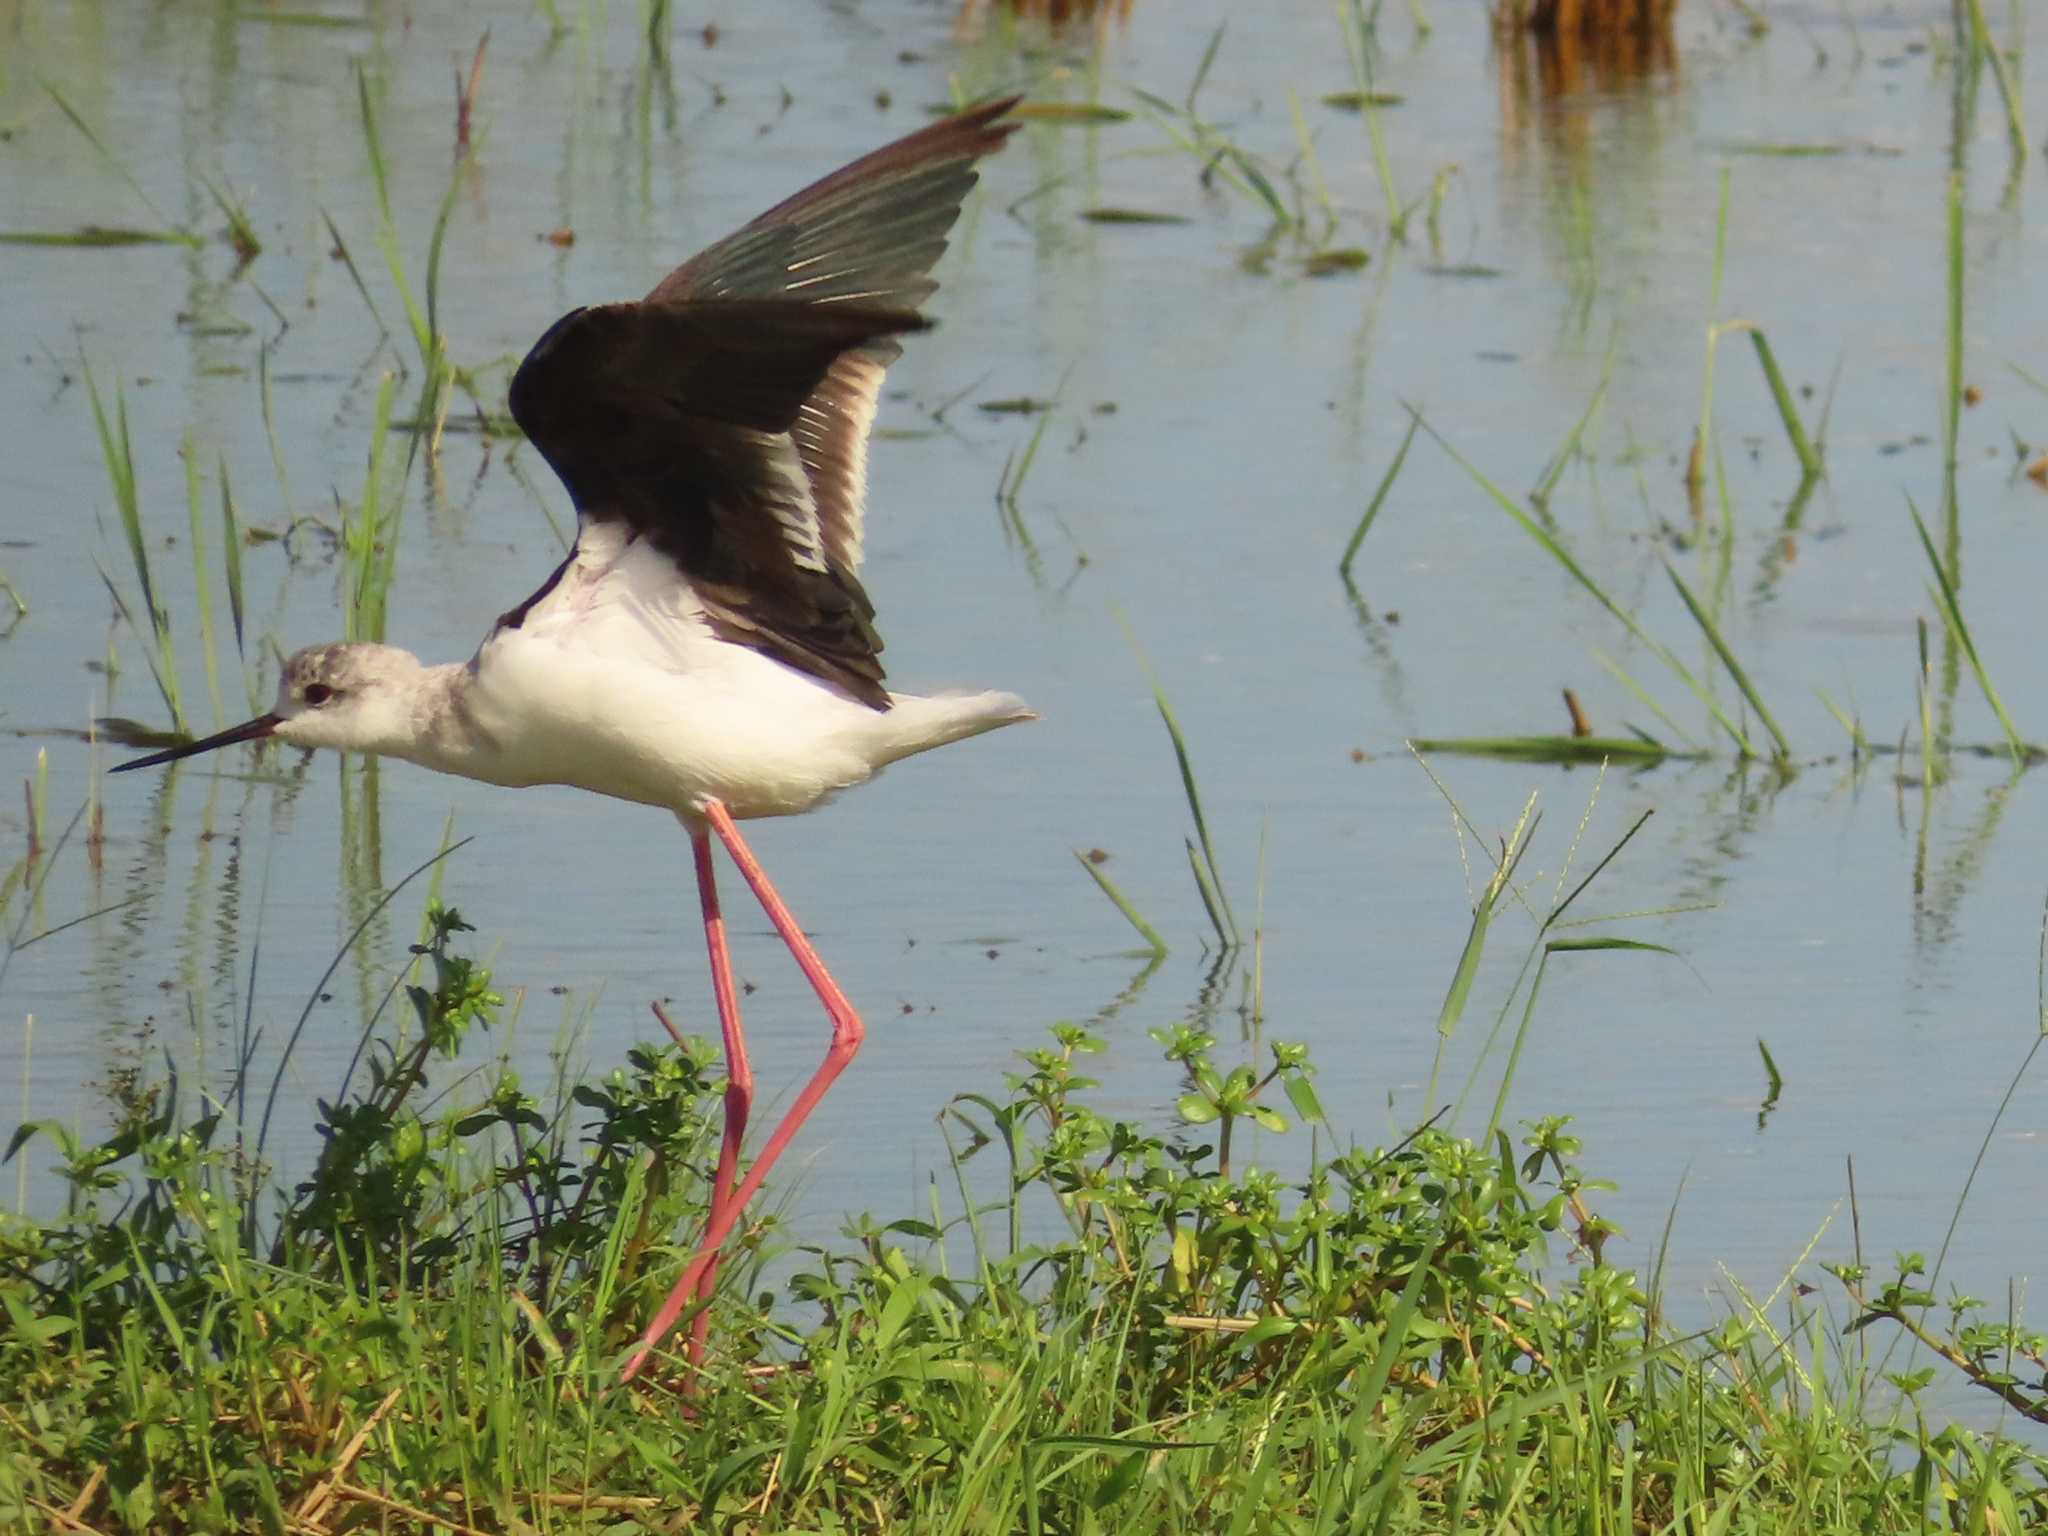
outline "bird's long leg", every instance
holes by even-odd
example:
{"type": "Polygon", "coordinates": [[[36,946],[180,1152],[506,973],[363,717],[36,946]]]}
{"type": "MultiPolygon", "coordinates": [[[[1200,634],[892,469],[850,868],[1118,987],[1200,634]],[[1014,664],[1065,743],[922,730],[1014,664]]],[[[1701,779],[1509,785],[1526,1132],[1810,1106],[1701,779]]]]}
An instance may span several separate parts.
{"type": "MultiPolygon", "coordinates": [[[[739,1156],[752,1102],[754,1082],[747,1051],[716,885],[709,833],[701,826],[691,829],[700,900],[727,1072],[722,1140],[707,1220],[715,1227],[735,1188],[739,1156]]],[[[690,1337],[687,1357],[693,1366],[701,1362],[710,1320],[708,1305],[698,1312],[690,1337]]],[[[695,1292],[695,1299],[708,1304],[714,1290],[718,1266],[715,1248],[695,1292]]]]}
{"type": "MultiPolygon", "coordinates": [[[[630,1380],[701,1289],[722,1245],[777,1158],[858,1049],[866,1034],[862,1021],[822,963],[749,848],[724,804],[711,800],[700,813],[717,834],[825,1008],[832,1025],[832,1039],[824,1059],[762,1149],[746,1177],[723,1203],[714,1202],[707,1229],[691,1262],[648,1327],[624,1369],[622,1379],[630,1380]]],[[[732,1012],[736,1033],[737,1009],[732,1012]]]]}

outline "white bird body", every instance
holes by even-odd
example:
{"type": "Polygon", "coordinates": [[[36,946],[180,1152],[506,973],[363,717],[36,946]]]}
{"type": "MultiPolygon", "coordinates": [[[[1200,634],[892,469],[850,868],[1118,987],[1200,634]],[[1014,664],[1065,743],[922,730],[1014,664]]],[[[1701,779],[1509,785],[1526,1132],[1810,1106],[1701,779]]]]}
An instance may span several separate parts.
{"type": "Polygon", "coordinates": [[[581,529],[575,555],[517,625],[495,629],[468,664],[428,666],[396,647],[320,646],[296,656],[281,685],[274,736],[289,744],[383,753],[441,772],[504,786],[562,785],[669,810],[693,821],[707,800],[721,800],[736,819],[798,814],[904,757],[1035,716],[1014,694],[889,695],[890,709],[878,710],[761,652],[716,637],[690,584],[677,580],[674,563],[619,525],[592,521],[581,529]],[[338,695],[317,709],[304,703],[307,684],[325,685],[338,695]]]}

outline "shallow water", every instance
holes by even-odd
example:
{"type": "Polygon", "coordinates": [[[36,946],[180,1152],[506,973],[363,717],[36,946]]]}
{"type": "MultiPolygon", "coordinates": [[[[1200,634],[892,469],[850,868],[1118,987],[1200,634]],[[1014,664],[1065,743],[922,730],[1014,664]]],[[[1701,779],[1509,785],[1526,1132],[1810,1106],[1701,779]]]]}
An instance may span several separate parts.
{"type": "MultiPolygon", "coordinates": [[[[1569,685],[1604,733],[1671,733],[1596,658],[1615,657],[1715,759],[1608,775],[1441,756],[1430,765],[1488,840],[1541,795],[1529,908],[1657,812],[1574,914],[1653,913],[1602,928],[1678,950],[1554,961],[1515,1085],[1514,1114],[1575,1113],[1623,1262],[1647,1270],[1675,1200],[1666,1282],[1683,1299],[1739,1280],[1764,1291],[1801,1259],[1848,1257],[1845,1162],[1854,1159],[1865,1252],[1936,1248],[2000,1096],[2036,1032],[2044,790],[1996,757],[1961,756],[1931,797],[1917,785],[1916,618],[1933,626],[1935,709],[1968,742],[2000,739],[1967,669],[1949,668],[1906,498],[1940,518],[1947,186],[1963,167],[1969,381],[1956,480],[1962,599],[1980,651],[2021,731],[2048,737],[2048,679],[2032,666],[2048,499],[2017,470],[2014,442],[2048,438],[2048,333],[2040,152],[2010,187],[2002,115],[1989,77],[1959,135],[1943,5],[1788,13],[1760,40],[1687,7],[1672,63],[1549,95],[1533,62],[1497,52],[1474,8],[1432,4],[1426,38],[1389,6],[1373,83],[1405,97],[1379,119],[1404,201],[1453,168],[1438,218],[1393,244],[1362,120],[1319,101],[1354,84],[1330,7],[1300,2],[1224,32],[1198,109],[1320,220],[1319,176],[1337,221],[1323,244],[1371,251],[1365,270],[1310,278],[1290,238],[1249,267],[1270,223],[1256,199],[1212,184],[1130,89],[1182,100],[1226,5],[1144,5],[1101,48],[1101,95],[1133,121],[1031,126],[990,166],[940,274],[939,327],[896,367],[874,463],[867,576],[897,687],[1010,687],[1046,718],[903,766],[812,818],[758,827],[755,846],[873,1028],[867,1049],[802,1137],[801,1221],[922,1205],[948,1095],[983,1087],[1054,1019],[1107,1017],[1106,1104],[1164,1119],[1177,1087],[1144,1031],[1206,1009],[1235,1042],[1252,954],[1217,979],[1181,844],[1189,819],[1134,636],[1186,729],[1226,885],[1257,954],[1264,1033],[1313,1044],[1323,1099],[1346,1138],[1398,1135],[1423,1114],[1438,1016],[1486,866],[1403,739],[1560,732],[1569,685]],[[1704,677],[1714,665],[1659,562],[1702,591],[1794,746],[1796,774],[1735,765],[1696,701],[1426,437],[1417,440],[1345,592],[1334,561],[1402,439],[1406,404],[1513,495],[1534,485],[1602,380],[1606,401],[1551,507],[1587,570],[1704,677]],[[1701,402],[1708,321],[1759,323],[1825,439],[1830,476],[1783,531],[1798,472],[1745,338],[1723,340],[1713,396],[1726,485],[1696,539],[1681,480],[1701,402]],[[1150,969],[1070,852],[1088,847],[1175,947],[1150,969]],[[1037,422],[976,407],[1024,395],[1058,402],[1008,527],[993,492],[1037,422]],[[1818,689],[1909,756],[1855,764],[1818,689]],[[1786,1077],[1781,1104],[1760,1126],[1762,1036],[1786,1077]],[[1083,221],[1104,205],[1184,215],[1174,226],[1083,221]],[[1729,200],[1719,303],[1712,298],[1722,176],[1729,200]],[[1316,147],[1300,166],[1295,99],[1316,147]]],[[[379,91],[399,246],[415,286],[452,165],[453,89],[482,24],[466,12],[372,7],[361,26],[275,25],[224,7],[25,5],[7,11],[0,229],[189,223],[219,233],[206,177],[245,197],[266,249],[238,278],[229,248],[0,249],[0,330],[12,345],[0,566],[31,608],[0,643],[0,781],[18,785],[48,750],[51,837],[87,795],[87,748],[61,732],[106,712],[162,720],[139,641],[111,612],[95,563],[133,590],[79,367],[125,392],[145,507],[193,718],[208,727],[178,447],[196,445],[220,628],[216,461],[226,459],[244,521],[278,530],[360,496],[379,376],[415,361],[377,241],[355,68],[379,91]],[[154,216],[35,82],[55,81],[163,213],[154,216]],[[382,343],[322,219],[339,229],[394,335],[382,343]],[[286,490],[265,435],[256,367],[266,345],[286,490]]],[[[23,1082],[23,1114],[93,1120],[96,1081],[139,1047],[220,1069],[245,1011],[263,1029],[260,1077],[371,893],[433,854],[449,818],[466,844],[442,877],[519,1005],[507,1045],[534,1080],[567,1030],[577,1058],[604,1069],[669,997],[686,1028],[712,1028],[685,839],[653,813],[559,790],[501,792],[388,765],[373,798],[331,758],[250,777],[234,755],[217,765],[107,781],[104,871],[76,837],[53,858],[24,936],[121,904],[17,953],[0,986],[0,1080],[23,1082]]],[[[532,7],[493,10],[475,166],[457,181],[437,321],[493,408],[523,347],[567,306],[641,293],[671,264],[845,158],[914,127],[950,89],[1084,96],[1088,48],[963,35],[944,5],[785,6],[770,18],[682,16],[666,84],[648,68],[633,7],[595,8],[555,42],[532,7]]],[[[433,659],[459,656],[559,558],[550,524],[568,505],[533,453],[451,432],[433,491],[412,475],[390,635],[433,659]]],[[[2048,1090],[2028,1080],[1990,1141],[1948,1274],[1981,1295],[2048,1259],[2034,1207],[2048,1090]]],[[[414,931],[418,885],[337,972],[287,1073],[288,1160],[414,931]]],[[[763,1096],[789,1093],[824,1049],[824,1024],[798,977],[728,881],[763,1096]]],[[[337,568],[316,528],[246,550],[251,657],[338,634],[337,568]]],[[[1501,1052],[1473,1070],[1534,929],[1524,909],[1500,924],[1441,1080],[1489,1103],[1501,1052]]],[[[231,639],[222,633],[224,712],[248,713],[231,639]]],[[[0,848],[26,843],[21,796],[0,794],[0,848]]],[[[1285,1167],[1307,1156],[1301,1134],[1257,1148],[1285,1167]]],[[[2031,100],[2048,99],[2038,48],[2019,66],[2031,100]]]]}

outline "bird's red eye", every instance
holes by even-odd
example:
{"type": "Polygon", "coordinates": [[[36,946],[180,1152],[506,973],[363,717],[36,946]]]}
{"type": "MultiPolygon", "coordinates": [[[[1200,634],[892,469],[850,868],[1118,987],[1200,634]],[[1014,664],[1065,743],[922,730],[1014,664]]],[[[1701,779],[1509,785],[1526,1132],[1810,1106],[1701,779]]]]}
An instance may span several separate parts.
{"type": "Polygon", "coordinates": [[[313,683],[306,686],[302,695],[305,703],[311,707],[319,707],[330,701],[334,695],[334,690],[326,684],[313,683]]]}

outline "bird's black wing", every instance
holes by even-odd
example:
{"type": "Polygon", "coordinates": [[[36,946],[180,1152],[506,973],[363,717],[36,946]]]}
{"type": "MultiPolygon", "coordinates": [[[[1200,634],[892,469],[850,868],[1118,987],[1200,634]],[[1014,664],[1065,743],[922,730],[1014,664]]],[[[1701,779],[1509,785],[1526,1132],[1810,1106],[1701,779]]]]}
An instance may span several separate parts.
{"type": "Polygon", "coordinates": [[[728,635],[838,684],[878,708],[888,707],[871,606],[858,582],[867,438],[884,369],[897,353],[895,337],[926,326],[916,308],[936,286],[929,275],[975,176],[974,161],[999,146],[1014,125],[996,121],[1015,103],[1007,100],[949,118],[855,162],[794,196],[675,270],[642,301],[576,310],[556,323],[531,351],[512,380],[511,413],[565,483],[582,517],[623,523],[649,539],[691,579],[710,616],[728,635]]]}

